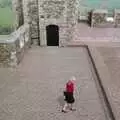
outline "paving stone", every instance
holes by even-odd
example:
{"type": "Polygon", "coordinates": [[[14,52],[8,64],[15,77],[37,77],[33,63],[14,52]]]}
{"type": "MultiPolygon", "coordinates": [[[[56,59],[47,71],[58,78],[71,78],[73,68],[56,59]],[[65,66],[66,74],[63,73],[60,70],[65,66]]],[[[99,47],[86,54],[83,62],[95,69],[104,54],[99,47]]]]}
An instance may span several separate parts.
{"type": "Polygon", "coordinates": [[[90,47],[91,52],[95,63],[100,77],[101,79],[102,84],[104,88],[109,102],[112,109],[112,111],[116,120],[119,120],[120,118],[120,84],[119,80],[120,76],[120,70],[119,72],[120,66],[119,67],[120,59],[120,47],[116,46],[115,46],[108,45],[110,44],[112,43],[110,43],[107,45],[105,46],[100,46],[102,45],[95,47],[95,46],[90,47]]]}
{"type": "Polygon", "coordinates": [[[15,69],[0,69],[0,76],[2,79],[0,79],[0,111],[6,110],[5,112],[1,112],[1,120],[34,120],[32,119],[39,120],[48,120],[46,119],[53,120],[86,120],[107,120],[104,112],[104,108],[102,106],[101,101],[99,98],[99,93],[97,92],[97,88],[92,74],[87,54],[86,49],[82,48],[68,48],[46,47],[48,48],[32,47],[28,52],[19,66],[15,69]],[[64,104],[63,93],[64,88],[67,81],[72,75],[75,75],[77,79],[76,83],[78,92],[75,92],[76,101],[74,105],[77,110],[74,112],[69,112],[65,114],[61,112],[62,106],[64,104]]]}
{"type": "Polygon", "coordinates": [[[114,110],[114,112],[116,116],[116,119],[119,119],[120,117],[120,84],[119,80],[120,76],[120,65],[119,67],[120,61],[120,47],[102,47],[98,48],[99,51],[101,56],[102,56],[106,66],[107,66],[109,73],[111,79],[108,82],[107,86],[104,86],[108,88],[108,92],[110,92],[107,94],[110,94],[112,104],[113,104],[116,110],[116,114],[114,110]]]}

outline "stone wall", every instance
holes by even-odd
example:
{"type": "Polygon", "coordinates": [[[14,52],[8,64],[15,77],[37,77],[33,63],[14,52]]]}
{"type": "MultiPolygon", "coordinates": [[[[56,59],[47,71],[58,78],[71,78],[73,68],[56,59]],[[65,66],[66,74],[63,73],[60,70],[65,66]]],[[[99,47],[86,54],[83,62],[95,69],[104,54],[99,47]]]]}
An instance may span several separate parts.
{"type": "Polygon", "coordinates": [[[24,23],[24,17],[23,10],[24,12],[23,7],[23,1],[21,0],[12,0],[13,7],[13,11],[15,14],[16,23],[15,24],[16,29],[20,27],[19,26],[23,25],[24,23]]]}
{"type": "MultiPolygon", "coordinates": [[[[60,34],[60,45],[65,44],[72,39],[72,35],[73,27],[76,23],[76,16],[78,7],[77,6],[77,2],[80,0],[23,0],[23,8],[24,18],[24,22],[30,24],[31,35],[32,41],[33,44],[42,45],[46,45],[46,26],[52,24],[58,25],[60,30],[59,32],[60,34]]],[[[13,0],[16,1],[20,1],[18,0],[13,0]]]]}
{"type": "Polygon", "coordinates": [[[22,59],[24,55],[25,50],[29,47],[30,47],[30,40],[29,35],[30,37],[29,32],[29,26],[27,25],[23,25],[25,26],[22,26],[16,31],[10,35],[9,35],[8,39],[4,40],[0,40],[0,68],[1,66],[4,67],[16,67],[17,65],[22,59]]]}
{"type": "Polygon", "coordinates": [[[120,9],[115,9],[114,14],[115,23],[115,27],[120,27],[120,9]]]}
{"type": "Polygon", "coordinates": [[[73,0],[67,0],[67,16],[68,30],[68,37],[69,41],[72,40],[72,36],[74,35],[72,35],[73,31],[73,27],[75,24],[75,6],[76,8],[75,3],[77,1],[73,0]]]}
{"type": "Polygon", "coordinates": [[[31,21],[29,11],[30,11],[29,4],[30,0],[29,1],[27,0],[23,0],[23,9],[24,19],[24,23],[30,24],[31,21]]]}
{"type": "Polygon", "coordinates": [[[46,28],[47,26],[52,24],[57,25],[58,25],[59,29],[60,43],[61,45],[64,41],[65,44],[65,39],[67,39],[66,37],[68,36],[64,34],[68,33],[67,32],[67,28],[66,13],[66,2],[63,0],[59,1],[53,0],[52,1],[48,0],[42,0],[38,2],[39,10],[39,15],[40,25],[39,23],[40,29],[40,42],[42,46],[46,46],[47,42],[46,37],[46,28]]]}
{"type": "Polygon", "coordinates": [[[120,10],[119,9],[115,9],[112,15],[113,16],[109,16],[109,14],[107,10],[102,10],[104,9],[98,10],[97,9],[92,12],[92,17],[91,26],[94,27],[120,27],[120,10]]]}
{"type": "Polygon", "coordinates": [[[41,45],[45,46],[47,44],[46,35],[46,26],[51,25],[51,24],[58,25],[59,29],[59,46],[64,46],[72,39],[73,27],[75,24],[76,23],[75,18],[76,11],[75,6],[76,0],[51,0],[53,1],[49,0],[40,0],[42,1],[38,1],[39,11],[39,18],[40,34],[40,41],[41,45]]]}
{"type": "Polygon", "coordinates": [[[98,26],[103,25],[106,23],[106,19],[108,16],[108,11],[106,10],[101,9],[97,9],[93,11],[92,12],[92,19],[91,26],[94,27],[98,26]]]}
{"type": "Polygon", "coordinates": [[[10,46],[6,43],[0,43],[0,66],[4,66],[8,65],[9,62],[10,64],[10,52],[8,51],[12,51],[11,50],[10,46]]]}
{"type": "Polygon", "coordinates": [[[28,1],[28,7],[27,5],[30,20],[31,21],[30,26],[31,24],[31,32],[32,44],[38,45],[39,43],[40,45],[39,40],[39,36],[40,38],[39,33],[39,18],[38,13],[39,15],[38,10],[38,0],[32,0],[28,1]]]}

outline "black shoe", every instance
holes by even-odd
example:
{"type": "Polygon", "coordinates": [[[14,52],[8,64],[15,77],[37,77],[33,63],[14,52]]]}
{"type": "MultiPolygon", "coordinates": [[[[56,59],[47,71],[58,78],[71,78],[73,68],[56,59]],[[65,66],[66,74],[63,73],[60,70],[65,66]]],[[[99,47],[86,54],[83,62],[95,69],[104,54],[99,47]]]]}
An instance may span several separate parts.
{"type": "Polygon", "coordinates": [[[67,113],[67,112],[68,111],[62,110],[62,112],[67,113]]]}
{"type": "Polygon", "coordinates": [[[76,111],[76,109],[70,108],[71,111],[76,111]]]}

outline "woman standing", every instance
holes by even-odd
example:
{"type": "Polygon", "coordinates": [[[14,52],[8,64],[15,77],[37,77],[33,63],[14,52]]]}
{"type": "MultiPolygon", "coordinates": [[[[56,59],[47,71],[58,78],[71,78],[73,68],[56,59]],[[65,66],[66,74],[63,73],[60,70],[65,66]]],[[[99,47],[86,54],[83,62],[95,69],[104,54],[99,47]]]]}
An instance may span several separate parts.
{"type": "Polygon", "coordinates": [[[72,77],[71,78],[66,84],[66,87],[64,92],[65,100],[65,104],[62,110],[62,112],[66,113],[67,111],[68,106],[69,108],[69,109],[73,111],[74,110],[76,109],[73,109],[73,103],[75,102],[74,93],[75,84],[76,78],[74,76],[72,77]]]}

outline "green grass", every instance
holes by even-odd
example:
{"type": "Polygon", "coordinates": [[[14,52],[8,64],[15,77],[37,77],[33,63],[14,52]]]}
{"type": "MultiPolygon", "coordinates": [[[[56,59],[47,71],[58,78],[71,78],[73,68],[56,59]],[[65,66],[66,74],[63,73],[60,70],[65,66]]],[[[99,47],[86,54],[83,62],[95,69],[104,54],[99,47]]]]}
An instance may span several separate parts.
{"type": "MultiPolygon", "coordinates": [[[[9,34],[13,31],[12,30],[14,23],[15,18],[12,10],[12,0],[0,0],[0,34],[4,35],[9,34]]],[[[0,38],[2,37],[1,35],[0,38]]]]}
{"type": "Polygon", "coordinates": [[[14,16],[12,10],[8,7],[4,7],[6,8],[0,8],[0,26],[2,26],[9,27],[13,25],[14,21],[14,16]]]}
{"type": "Polygon", "coordinates": [[[12,10],[11,7],[12,3],[11,5],[12,1],[13,0],[0,0],[0,26],[5,27],[9,27],[13,25],[14,23],[14,15],[12,10]],[[2,8],[1,6],[2,4],[2,8]]]}

